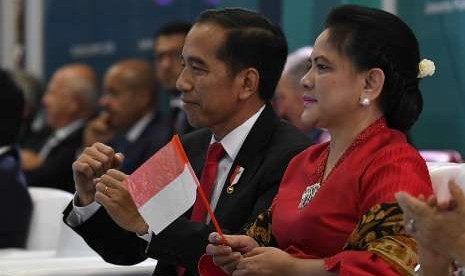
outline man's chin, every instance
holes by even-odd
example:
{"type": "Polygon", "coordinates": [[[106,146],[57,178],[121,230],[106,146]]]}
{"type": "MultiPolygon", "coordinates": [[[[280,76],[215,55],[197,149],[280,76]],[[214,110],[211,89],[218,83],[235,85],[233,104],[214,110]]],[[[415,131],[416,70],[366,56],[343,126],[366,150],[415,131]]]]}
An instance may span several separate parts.
{"type": "Polygon", "coordinates": [[[186,118],[188,122],[192,127],[197,128],[202,128],[206,126],[197,118],[198,117],[191,115],[190,117],[188,112],[186,112],[186,118]]]}

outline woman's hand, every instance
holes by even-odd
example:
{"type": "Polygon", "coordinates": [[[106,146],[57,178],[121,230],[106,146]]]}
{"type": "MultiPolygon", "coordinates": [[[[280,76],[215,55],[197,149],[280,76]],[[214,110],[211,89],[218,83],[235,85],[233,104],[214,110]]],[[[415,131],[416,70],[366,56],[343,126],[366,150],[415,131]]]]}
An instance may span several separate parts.
{"type": "Polygon", "coordinates": [[[227,246],[221,244],[222,240],[218,233],[215,232],[210,234],[209,239],[210,244],[208,246],[207,244],[206,253],[212,256],[214,264],[222,268],[228,275],[232,274],[236,267],[238,263],[242,258],[242,254],[247,253],[258,246],[257,242],[249,236],[241,235],[224,235],[225,238],[228,244],[227,246]]]}
{"type": "Polygon", "coordinates": [[[244,255],[237,264],[236,268],[232,274],[233,276],[254,275],[294,275],[292,269],[297,259],[285,252],[277,248],[271,247],[257,247],[244,255]]]}
{"type": "Polygon", "coordinates": [[[270,275],[301,276],[305,276],[309,275],[316,276],[336,275],[332,272],[326,271],[324,267],[324,261],[320,259],[305,259],[297,258],[280,249],[272,247],[257,247],[248,253],[244,254],[237,264],[236,268],[232,274],[234,276],[242,276],[246,275],[250,276],[259,275],[265,275],[272,276],[270,275]]]}

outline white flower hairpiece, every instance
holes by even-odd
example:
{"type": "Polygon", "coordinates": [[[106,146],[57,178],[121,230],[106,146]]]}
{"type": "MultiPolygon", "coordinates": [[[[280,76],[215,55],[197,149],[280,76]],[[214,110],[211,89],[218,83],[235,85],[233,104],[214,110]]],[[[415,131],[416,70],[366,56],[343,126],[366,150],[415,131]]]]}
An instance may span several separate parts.
{"type": "Polygon", "coordinates": [[[435,71],[435,65],[433,61],[426,59],[422,59],[419,63],[418,65],[419,69],[419,74],[418,72],[417,78],[422,78],[433,75],[435,71]]]}

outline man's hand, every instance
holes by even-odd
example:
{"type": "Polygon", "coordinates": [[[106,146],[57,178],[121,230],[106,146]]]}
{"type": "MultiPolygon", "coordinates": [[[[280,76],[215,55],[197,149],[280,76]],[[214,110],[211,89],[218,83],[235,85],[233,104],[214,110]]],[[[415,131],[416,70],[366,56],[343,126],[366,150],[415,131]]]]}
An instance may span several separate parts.
{"type": "Polygon", "coordinates": [[[101,177],[96,185],[96,189],[95,200],[102,205],[113,220],[121,227],[128,231],[134,232],[140,235],[146,234],[148,230],[148,226],[138,211],[134,202],[129,193],[126,182],[128,175],[114,169],[110,169],[101,177]]]}
{"type": "Polygon", "coordinates": [[[80,206],[85,206],[93,202],[96,190],[94,182],[110,169],[119,167],[122,164],[124,157],[120,152],[116,154],[112,148],[101,143],[96,143],[90,147],[87,147],[74,163],[72,164],[74,182],[80,206]]]}
{"type": "Polygon", "coordinates": [[[31,150],[25,149],[21,151],[21,162],[22,168],[24,171],[28,171],[33,170],[41,166],[43,162],[42,158],[35,152],[31,150]]]}
{"type": "Polygon", "coordinates": [[[98,117],[89,122],[86,126],[84,130],[83,141],[84,146],[90,146],[98,142],[104,143],[108,143],[115,135],[115,131],[110,125],[110,115],[106,112],[102,112],[98,117]]]}

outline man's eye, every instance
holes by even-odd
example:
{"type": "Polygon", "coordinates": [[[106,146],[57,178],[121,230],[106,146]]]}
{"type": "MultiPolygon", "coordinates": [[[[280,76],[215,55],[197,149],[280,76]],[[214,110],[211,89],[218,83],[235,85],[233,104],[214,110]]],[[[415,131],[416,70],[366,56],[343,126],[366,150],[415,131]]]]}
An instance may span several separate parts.
{"type": "Polygon", "coordinates": [[[205,72],[206,70],[204,68],[196,66],[192,66],[192,70],[196,72],[200,72],[198,73],[202,72],[205,72]]]}
{"type": "Polygon", "coordinates": [[[319,70],[328,70],[329,68],[329,67],[323,64],[319,64],[317,65],[319,70]]]}

